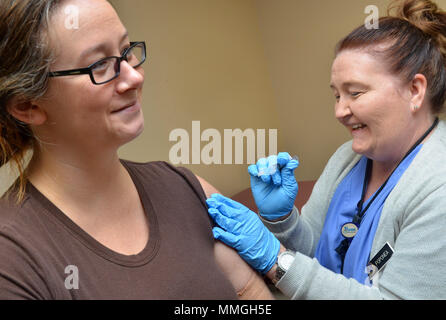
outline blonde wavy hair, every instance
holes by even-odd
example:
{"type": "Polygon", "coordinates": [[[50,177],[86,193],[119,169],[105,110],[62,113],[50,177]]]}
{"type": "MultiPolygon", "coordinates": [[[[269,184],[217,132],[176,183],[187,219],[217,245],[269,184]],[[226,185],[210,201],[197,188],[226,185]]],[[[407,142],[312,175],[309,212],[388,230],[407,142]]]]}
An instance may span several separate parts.
{"type": "Polygon", "coordinates": [[[8,112],[7,107],[13,98],[19,101],[30,101],[42,97],[47,89],[49,68],[53,61],[52,53],[47,41],[47,33],[50,16],[62,0],[1,0],[0,5],[0,133],[0,166],[10,163],[15,164],[20,176],[9,190],[17,190],[17,202],[22,202],[26,185],[26,171],[24,167],[25,152],[32,149],[36,140],[28,125],[16,119],[8,112]]]}

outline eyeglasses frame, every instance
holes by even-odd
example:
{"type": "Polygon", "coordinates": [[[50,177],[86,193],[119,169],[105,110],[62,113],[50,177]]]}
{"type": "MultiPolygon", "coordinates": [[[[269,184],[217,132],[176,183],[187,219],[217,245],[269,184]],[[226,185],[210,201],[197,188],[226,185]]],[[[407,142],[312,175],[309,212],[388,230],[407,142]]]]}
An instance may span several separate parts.
{"type": "Polygon", "coordinates": [[[131,67],[136,68],[145,63],[146,57],[146,45],[144,40],[139,42],[130,42],[130,46],[123,53],[120,57],[116,56],[111,56],[103,58],[84,68],[65,70],[49,72],[48,77],[54,77],[67,76],[88,74],[93,84],[97,85],[101,85],[109,82],[117,78],[120,74],[120,66],[122,61],[128,61],[126,57],[129,51],[141,43],[143,46],[144,54],[141,62],[136,65],[131,67]],[[117,61],[117,70],[115,76],[110,79],[106,81],[100,82],[96,82],[93,75],[93,67],[98,64],[105,60],[112,59],[110,58],[115,58],[117,61]]]}

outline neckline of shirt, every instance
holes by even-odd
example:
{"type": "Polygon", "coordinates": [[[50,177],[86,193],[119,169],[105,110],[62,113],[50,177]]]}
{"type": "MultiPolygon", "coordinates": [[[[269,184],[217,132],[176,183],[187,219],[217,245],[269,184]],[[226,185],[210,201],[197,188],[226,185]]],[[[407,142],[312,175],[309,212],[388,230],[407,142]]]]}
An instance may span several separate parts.
{"type": "Polygon", "coordinates": [[[91,236],[72,220],[61,210],[55,205],[32,184],[28,180],[27,187],[28,191],[31,196],[36,198],[39,203],[44,207],[45,211],[67,230],[75,238],[94,253],[111,262],[122,266],[135,267],[144,265],[151,261],[156,255],[159,249],[159,228],[156,215],[147,192],[138,177],[132,169],[131,165],[124,160],[120,160],[128,172],[136,188],[142,203],[149,225],[149,238],[144,248],[139,253],[131,255],[127,255],[119,253],[105,246],[91,236]]]}

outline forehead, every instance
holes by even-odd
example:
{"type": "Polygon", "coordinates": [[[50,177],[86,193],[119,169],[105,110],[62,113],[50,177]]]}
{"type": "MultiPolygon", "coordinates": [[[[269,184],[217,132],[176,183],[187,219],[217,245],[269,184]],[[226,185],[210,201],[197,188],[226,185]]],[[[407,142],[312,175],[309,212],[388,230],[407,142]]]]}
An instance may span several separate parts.
{"type": "Polygon", "coordinates": [[[338,82],[351,81],[370,81],[379,76],[387,75],[386,69],[382,62],[372,55],[362,50],[344,50],[339,53],[332,64],[331,75],[332,83],[335,84],[338,82]]]}
{"type": "Polygon", "coordinates": [[[48,34],[51,47],[56,51],[57,56],[64,58],[77,55],[98,43],[107,42],[116,43],[126,31],[126,30],[112,6],[105,0],[67,0],[62,2],[52,16],[50,22],[48,34]]]}

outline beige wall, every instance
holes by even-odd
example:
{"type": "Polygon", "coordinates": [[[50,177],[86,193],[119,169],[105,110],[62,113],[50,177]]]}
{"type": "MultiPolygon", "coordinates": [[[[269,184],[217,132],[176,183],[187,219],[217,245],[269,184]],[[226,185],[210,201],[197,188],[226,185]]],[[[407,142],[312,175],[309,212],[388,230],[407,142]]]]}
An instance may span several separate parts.
{"type": "MultiPolygon", "coordinates": [[[[112,2],[130,33],[132,40],[145,39],[149,48],[149,62],[145,65],[146,78],[143,104],[146,126],[141,138],[122,148],[120,156],[142,161],[153,160],[169,160],[169,150],[175,143],[169,141],[169,133],[176,128],[185,128],[191,136],[191,125],[193,120],[201,121],[201,131],[207,128],[215,128],[223,135],[223,129],[260,129],[279,128],[278,117],[261,34],[258,25],[258,19],[255,0],[114,0],[112,2]]],[[[249,186],[249,177],[247,173],[247,165],[205,165],[185,165],[191,170],[209,181],[226,194],[231,195],[249,186]]]]}
{"type": "MultiPolygon", "coordinates": [[[[302,164],[295,173],[299,180],[317,179],[330,156],[340,144],[349,139],[348,133],[334,120],[333,109],[334,100],[329,85],[331,63],[333,58],[333,48],[338,40],[364,21],[367,15],[363,11],[368,4],[375,4],[380,10],[380,14],[384,16],[389,0],[311,0],[111,0],[130,33],[131,40],[145,40],[149,50],[149,59],[145,67],[146,77],[143,106],[146,126],[143,135],[120,150],[121,157],[138,161],[161,160],[169,161],[169,150],[175,143],[169,141],[169,133],[176,128],[185,128],[191,136],[191,122],[198,119],[201,123],[201,130],[214,127],[223,135],[223,129],[265,129],[278,128],[279,150],[299,155],[302,164]]],[[[202,165],[185,165],[209,181],[228,196],[249,187],[249,179],[246,169],[247,165],[202,165]]],[[[446,9],[446,0],[437,0],[440,6],[446,9]]],[[[5,182],[3,177],[0,183],[0,192],[5,182]]]]}

